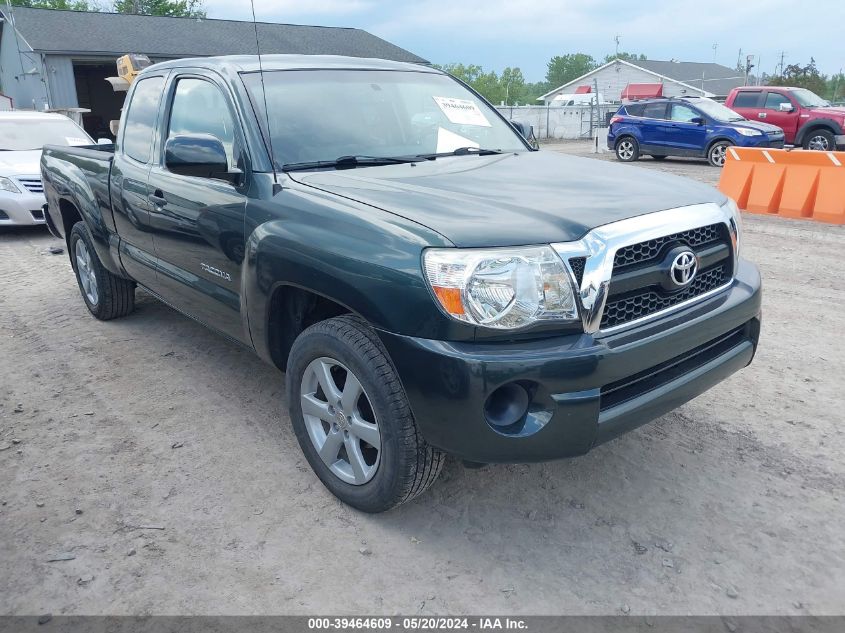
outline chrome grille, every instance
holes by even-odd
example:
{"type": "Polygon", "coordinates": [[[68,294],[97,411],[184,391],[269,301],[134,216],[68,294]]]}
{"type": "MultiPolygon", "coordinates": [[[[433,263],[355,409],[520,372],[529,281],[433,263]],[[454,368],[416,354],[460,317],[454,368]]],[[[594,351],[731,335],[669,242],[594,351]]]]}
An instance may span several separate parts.
{"type": "Polygon", "coordinates": [[[16,178],[18,182],[29,191],[33,193],[43,193],[43,186],[42,181],[40,177],[32,177],[20,176],[16,178]]]}

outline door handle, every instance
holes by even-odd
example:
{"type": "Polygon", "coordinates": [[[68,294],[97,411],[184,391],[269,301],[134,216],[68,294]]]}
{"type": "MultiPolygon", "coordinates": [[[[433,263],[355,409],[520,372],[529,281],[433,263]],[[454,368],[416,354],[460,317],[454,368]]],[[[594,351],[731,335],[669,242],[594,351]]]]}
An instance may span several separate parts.
{"type": "Polygon", "coordinates": [[[759,114],[758,112],[758,118],[765,119],[767,116],[768,115],[764,112],[760,112],[759,114]]]}
{"type": "Polygon", "coordinates": [[[161,207],[165,206],[167,202],[163,195],[163,192],[160,190],[156,190],[147,197],[156,207],[161,207]]]}

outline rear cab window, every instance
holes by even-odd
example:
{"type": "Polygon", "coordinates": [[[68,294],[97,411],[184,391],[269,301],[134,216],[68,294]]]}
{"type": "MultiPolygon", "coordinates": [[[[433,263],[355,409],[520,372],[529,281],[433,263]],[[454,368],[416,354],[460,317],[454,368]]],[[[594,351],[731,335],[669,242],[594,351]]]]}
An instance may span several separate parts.
{"type": "Polygon", "coordinates": [[[150,162],[153,139],[164,80],[164,76],[154,76],[139,80],[132,95],[124,125],[121,149],[125,155],[137,161],[145,164],[150,162]]]}
{"type": "Polygon", "coordinates": [[[762,92],[760,91],[738,91],[732,105],[733,108],[754,108],[758,106],[762,92]]]}

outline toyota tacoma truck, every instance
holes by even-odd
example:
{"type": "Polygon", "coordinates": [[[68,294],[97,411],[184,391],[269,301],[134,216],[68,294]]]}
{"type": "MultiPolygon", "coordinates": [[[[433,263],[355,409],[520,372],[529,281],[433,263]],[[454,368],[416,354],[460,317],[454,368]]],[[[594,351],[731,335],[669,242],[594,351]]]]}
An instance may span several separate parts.
{"type": "Polygon", "coordinates": [[[524,138],[529,126],[510,123],[468,86],[432,67],[370,59],[311,56],[238,57],[175,60],[150,66],[139,75],[128,94],[114,148],[45,147],[41,163],[50,230],[65,241],[86,309],[102,321],[130,314],[138,287],[261,356],[286,374],[286,398],[293,430],[316,476],[342,501],[367,512],[383,511],[415,497],[435,482],[447,453],[473,464],[540,461],[579,455],[680,405],[752,362],[760,331],[761,282],[756,266],[741,258],[741,223],[735,203],[711,187],[655,172],[532,149],[524,138]]]}
{"type": "Polygon", "coordinates": [[[760,121],[775,125],[783,129],[786,143],[812,150],[830,151],[838,149],[845,149],[845,107],[835,107],[811,91],[803,88],[772,86],[734,88],[729,94],[726,100],[726,106],[734,110],[749,120],[760,121]]]}

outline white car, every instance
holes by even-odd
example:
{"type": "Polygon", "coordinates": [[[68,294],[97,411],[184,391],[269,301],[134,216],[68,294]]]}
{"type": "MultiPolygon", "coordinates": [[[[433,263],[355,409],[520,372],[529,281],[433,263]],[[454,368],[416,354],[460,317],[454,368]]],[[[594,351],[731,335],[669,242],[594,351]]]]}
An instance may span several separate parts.
{"type": "Polygon", "coordinates": [[[75,146],[95,144],[90,136],[77,124],[63,115],[30,111],[1,111],[0,116],[0,226],[44,224],[45,201],[40,172],[40,160],[43,146],[47,144],[75,146]]]}

